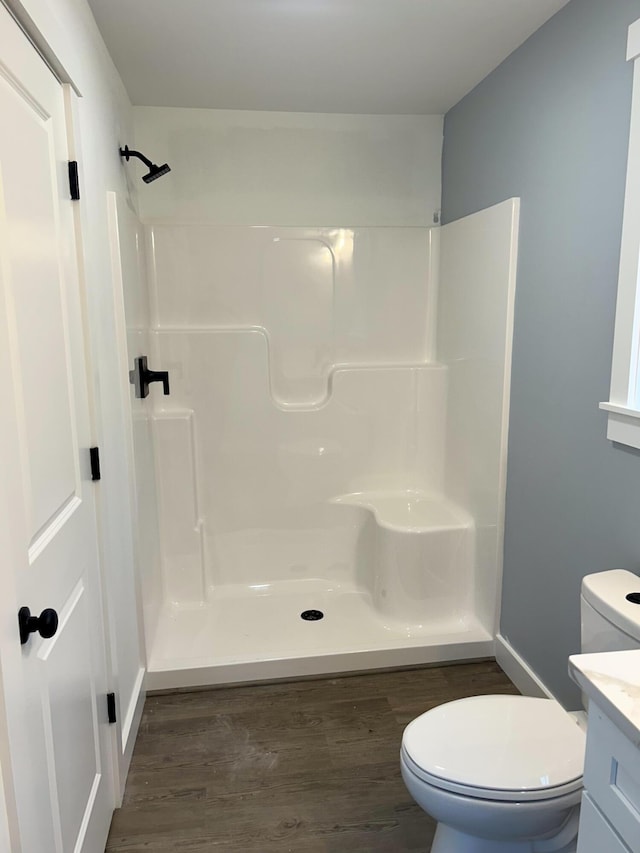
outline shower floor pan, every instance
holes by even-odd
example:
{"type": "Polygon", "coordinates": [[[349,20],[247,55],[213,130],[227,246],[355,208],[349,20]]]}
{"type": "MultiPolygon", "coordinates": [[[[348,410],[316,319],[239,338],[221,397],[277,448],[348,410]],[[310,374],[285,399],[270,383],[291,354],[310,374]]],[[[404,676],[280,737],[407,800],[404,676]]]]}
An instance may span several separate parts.
{"type": "Polygon", "coordinates": [[[147,687],[152,690],[289,678],[435,663],[492,656],[494,652],[493,638],[470,613],[444,617],[428,624],[405,625],[386,618],[372,606],[370,594],[354,588],[333,585],[327,580],[297,580],[277,582],[258,592],[245,586],[228,586],[215,589],[206,605],[167,605],[162,611],[149,661],[147,687]],[[300,617],[307,610],[322,611],[323,618],[308,621],[300,617]]]}

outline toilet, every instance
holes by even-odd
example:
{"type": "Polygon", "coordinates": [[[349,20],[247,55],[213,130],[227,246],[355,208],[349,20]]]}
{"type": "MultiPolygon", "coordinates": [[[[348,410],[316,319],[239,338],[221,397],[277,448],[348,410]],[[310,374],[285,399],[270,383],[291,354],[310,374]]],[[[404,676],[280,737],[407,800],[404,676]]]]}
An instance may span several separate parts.
{"type": "MultiPolygon", "coordinates": [[[[414,719],[404,731],[401,752],[401,771],[406,787],[417,804],[438,822],[431,853],[572,853],[576,851],[585,744],[585,714],[566,711],[556,700],[504,695],[471,697],[443,704],[414,719]]],[[[581,646],[584,653],[640,648],[640,606],[626,599],[627,594],[640,591],[640,577],[623,570],[612,570],[584,577],[581,592],[581,646]]]]}

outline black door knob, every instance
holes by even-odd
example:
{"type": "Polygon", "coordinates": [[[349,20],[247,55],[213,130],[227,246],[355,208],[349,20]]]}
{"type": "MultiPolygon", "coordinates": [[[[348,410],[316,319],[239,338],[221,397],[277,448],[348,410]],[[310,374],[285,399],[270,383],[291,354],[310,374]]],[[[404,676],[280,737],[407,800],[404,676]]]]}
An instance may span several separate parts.
{"type": "Polygon", "coordinates": [[[50,638],[54,636],[58,627],[58,616],[55,610],[48,608],[43,610],[39,616],[32,616],[29,607],[21,607],[18,614],[18,618],[21,644],[25,644],[28,640],[30,634],[37,631],[42,638],[50,638]]]}

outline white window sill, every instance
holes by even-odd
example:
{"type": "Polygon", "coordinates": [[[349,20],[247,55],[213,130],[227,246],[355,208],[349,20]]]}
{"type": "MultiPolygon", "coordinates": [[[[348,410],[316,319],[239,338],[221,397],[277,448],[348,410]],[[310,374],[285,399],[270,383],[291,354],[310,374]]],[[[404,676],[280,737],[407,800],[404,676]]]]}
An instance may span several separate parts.
{"type": "Polygon", "coordinates": [[[607,411],[608,415],[607,438],[612,441],[640,449],[640,410],[635,409],[608,402],[604,402],[600,404],[600,409],[607,411]]]}

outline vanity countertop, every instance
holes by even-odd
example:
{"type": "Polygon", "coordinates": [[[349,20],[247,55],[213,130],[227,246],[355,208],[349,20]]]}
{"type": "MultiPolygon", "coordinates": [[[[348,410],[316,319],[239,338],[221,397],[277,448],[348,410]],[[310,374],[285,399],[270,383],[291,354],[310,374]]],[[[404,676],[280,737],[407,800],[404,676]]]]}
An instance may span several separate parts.
{"type": "Polygon", "coordinates": [[[599,653],[574,655],[569,657],[569,671],[571,676],[585,694],[607,715],[620,731],[638,747],[640,747],[640,650],[630,650],[599,653]]]}

